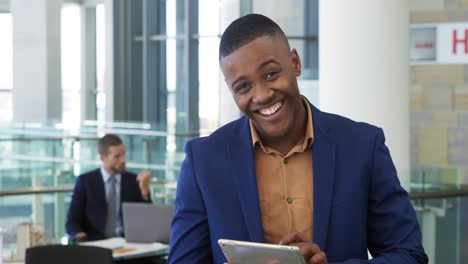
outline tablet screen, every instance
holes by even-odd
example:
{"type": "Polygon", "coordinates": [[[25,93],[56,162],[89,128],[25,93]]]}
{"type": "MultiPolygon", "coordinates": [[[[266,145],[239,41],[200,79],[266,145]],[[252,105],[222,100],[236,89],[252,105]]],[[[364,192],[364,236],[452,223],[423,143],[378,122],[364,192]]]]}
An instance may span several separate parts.
{"type": "Polygon", "coordinates": [[[298,264],[305,264],[305,261],[298,247],[277,245],[230,240],[220,239],[218,242],[227,259],[234,264],[245,264],[249,263],[264,264],[275,264],[279,263],[298,264]]]}

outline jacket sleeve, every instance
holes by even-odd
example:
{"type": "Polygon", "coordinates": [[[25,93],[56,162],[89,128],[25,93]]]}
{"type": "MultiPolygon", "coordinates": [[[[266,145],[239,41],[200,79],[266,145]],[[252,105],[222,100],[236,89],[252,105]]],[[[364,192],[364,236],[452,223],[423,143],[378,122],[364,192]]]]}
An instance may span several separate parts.
{"type": "Polygon", "coordinates": [[[84,189],[82,184],[82,178],[81,176],[77,178],[73,192],[71,201],[67,216],[66,225],[66,233],[71,236],[73,236],[80,232],[82,232],[81,225],[83,221],[84,215],[85,200],[86,198],[84,189]]]}
{"type": "Polygon", "coordinates": [[[212,254],[210,244],[210,239],[207,214],[201,191],[195,173],[193,160],[193,156],[191,152],[191,142],[188,142],[185,149],[186,157],[182,165],[178,181],[175,205],[174,216],[172,223],[169,255],[168,260],[168,264],[183,263],[212,263],[212,254]]]}
{"type": "Polygon", "coordinates": [[[398,179],[396,170],[393,163],[388,149],[385,144],[385,138],[382,130],[380,128],[374,141],[373,165],[368,200],[369,203],[367,228],[368,246],[369,251],[374,258],[370,260],[350,260],[343,262],[351,264],[358,263],[380,263],[384,264],[401,263],[428,263],[427,257],[422,246],[421,237],[421,233],[414,210],[409,200],[407,192],[402,188],[398,179]]]}

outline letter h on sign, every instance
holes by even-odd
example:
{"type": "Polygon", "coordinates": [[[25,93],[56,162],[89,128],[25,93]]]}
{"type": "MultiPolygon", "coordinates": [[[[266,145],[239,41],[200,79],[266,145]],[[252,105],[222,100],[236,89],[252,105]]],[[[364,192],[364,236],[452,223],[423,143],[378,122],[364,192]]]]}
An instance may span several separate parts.
{"type": "Polygon", "coordinates": [[[453,31],[453,47],[452,51],[454,55],[457,54],[457,48],[458,44],[464,44],[464,53],[467,54],[468,54],[468,29],[465,29],[464,32],[464,38],[462,39],[458,39],[457,36],[457,31],[455,28],[453,31]]]}

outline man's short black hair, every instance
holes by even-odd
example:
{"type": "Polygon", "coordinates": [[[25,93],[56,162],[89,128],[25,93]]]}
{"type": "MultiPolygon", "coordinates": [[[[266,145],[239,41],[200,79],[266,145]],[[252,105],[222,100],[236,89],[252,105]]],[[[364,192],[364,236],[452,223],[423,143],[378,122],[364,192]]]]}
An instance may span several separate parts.
{"type": "Polygon", "coordinates": [[[109,148],[112,146],[116,146],[121,145],[123,144],[122,140],[117,135],[111,134],[107,134],[101,138],[100,139],[98,143],[98,150],[99,154],[106,156],[109,152],[109,148]]]}
{"type": "Polygon", "coordinates": [[[280,27],[272,20],[264,15],[256,14],[250,14],[239,18],[232,22],[227,28],[223,34],[220,41],[219,56],[219,61],[244,45],[262,36],[271,36],[279,34],[287,42],[286,36],[280,27]]]}

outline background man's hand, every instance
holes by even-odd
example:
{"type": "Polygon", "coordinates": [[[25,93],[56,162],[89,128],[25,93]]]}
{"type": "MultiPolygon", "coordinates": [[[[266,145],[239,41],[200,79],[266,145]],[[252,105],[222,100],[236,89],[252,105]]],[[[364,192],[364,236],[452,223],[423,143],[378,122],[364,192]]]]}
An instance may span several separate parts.
{"type": "Polygon", "coordinates": [[[143,198],[148,199],[149,199],[150,189],[150,184],[152,173],[151,171],[143,171],[138,174],[136,179],[139,185],[140,191],[143,198]]]}
{"type": "Polygon", "coordinates": [[[321,250],[319,246],[311,242],[306,242],[303,238],[301,234],[297,232],[286,235],[281,241],[280,244],[283,245],[295,246],[299,247],[304,258],[308,264],[327,264],[327,258],[325,253],[321,250]]]}
{"type": "Polygon", "coordinates": [[[83,232],[80,232],[75,235],[76,242],[83,242],[87,240],[87,234],[83,232]]]}

